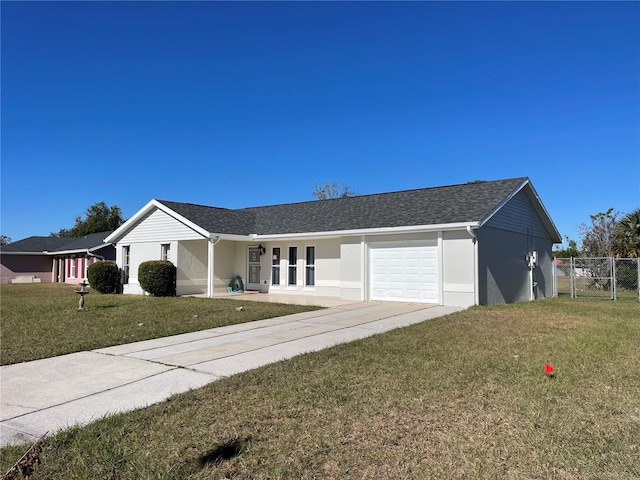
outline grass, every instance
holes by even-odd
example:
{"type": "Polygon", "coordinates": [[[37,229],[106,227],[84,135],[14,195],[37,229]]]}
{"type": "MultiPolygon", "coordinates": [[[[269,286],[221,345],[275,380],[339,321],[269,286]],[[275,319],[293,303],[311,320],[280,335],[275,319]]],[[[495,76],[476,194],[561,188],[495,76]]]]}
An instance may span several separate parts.
{"type": "Polygon", "coordinates": [[[0,363],[4,365],[148,339],[161,337],[300,312],[314,308],[310,307],[265,303],[245,302],[241,304],[231,299],[212,299],[188,297],[167,298],[125,295],[103,295],[93,292],[84,298],[86,311],[78,311],[78,296],[72,292],[78,288],[74,285],[54,284],[9,284],[0,286],[0,313],[2,320],[0,327],[0,363]],[[235,311],[239,305],[243,305],[243,311],[235,311]]]}
{"type": "MultiPolygon", "coordinates": [[[[430,478],[573,479],[640,479],[640,305],[634,301],[612,302],[558,298],[504,306],[480,307],[233,376],[145,409],[105,418],[83,428],[72,428],[45,440],[42,461],[33,478],[96,479],[426,479],[430,478]],[[545,362],[555,365],[556,378],[547,378],[543,372],[545,362]]],[[[9,446],[0,450],[0,468],[7,469],[26,448],[9,446]]]]}

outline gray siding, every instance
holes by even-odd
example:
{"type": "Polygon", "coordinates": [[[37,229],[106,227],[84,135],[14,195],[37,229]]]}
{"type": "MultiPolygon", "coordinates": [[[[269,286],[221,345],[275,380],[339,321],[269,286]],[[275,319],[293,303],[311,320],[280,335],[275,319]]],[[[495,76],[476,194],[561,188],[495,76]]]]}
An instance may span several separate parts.
{"type": "Polygon", "coordinates": [[[550,238],[546,229],[524,191],[520,191],[493,216],[486,225],[488,227],[544,238],[550,238]]]}
{"type": "Polygon", "coordinates": [[[478,264],[479,272],[479,304],[486,305],[509,303],[530,300],[530,287],[529,270],[526,260],[527,255],[533,250],[537,250],[539,260],[538,267],[534,269],[535,294],[535,298],[543,298],[552,296],[552,248],[553,244],[551,240],[519,233],[484,227],[477,231],[479,256],[478,264]]]}
{"type": "Polygon", "coordinates": [[[116,259],[116,251],[115,246],[111,245],[107,246],[99,249],[92,252],[94,254],[99,255],[105,259],[103,260],[108,260],[115,261],[116,259]]]}

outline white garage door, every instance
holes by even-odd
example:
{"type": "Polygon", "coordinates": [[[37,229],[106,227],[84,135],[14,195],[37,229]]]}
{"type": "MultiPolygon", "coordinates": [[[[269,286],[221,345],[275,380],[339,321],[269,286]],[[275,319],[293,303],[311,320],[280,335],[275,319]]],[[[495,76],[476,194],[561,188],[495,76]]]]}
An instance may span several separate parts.
{"type": "Polygon", "coordinates": [[[418,302],[425,303],[438,303],[438,258],[436,241],[426,244],[372,245],[370,249],[370,296],[371,300],[418,302]]]}

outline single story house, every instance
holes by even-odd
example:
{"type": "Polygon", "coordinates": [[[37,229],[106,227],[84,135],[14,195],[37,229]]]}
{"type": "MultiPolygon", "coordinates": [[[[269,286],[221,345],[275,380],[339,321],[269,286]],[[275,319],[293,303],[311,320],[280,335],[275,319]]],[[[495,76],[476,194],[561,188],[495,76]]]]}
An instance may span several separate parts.
{"type": "Polygon", "coordinates": [[[80,238],[33,236],[0,247],[1,283],[30,283],[34,282],[55,283],[78,283],[87,278],[87,269],[90,264],[100,260],[115,260],[115,247],[104,242],[104,238],[112,233],[112,231],[91,234],[80,238]]]}
{"type": "Polygon", "coordinates": [[[230,209],[153,199],[103,241],[116,245],[116,260],[123,273],[123,293],[142,294],[137,277],[138,267],[143,261],[165,259],[177,266],[177,295],[203,294],[209,297],[225,293],[233,279],[240,276],[247,290],[275,294],[299,294],[337,297],[345,299],[420,302],[457,306],[507,303],[552,296],[553,243],[561,243],[561,237],[529,179],[525,177],[325,200],[238,209],[230,209]]]}

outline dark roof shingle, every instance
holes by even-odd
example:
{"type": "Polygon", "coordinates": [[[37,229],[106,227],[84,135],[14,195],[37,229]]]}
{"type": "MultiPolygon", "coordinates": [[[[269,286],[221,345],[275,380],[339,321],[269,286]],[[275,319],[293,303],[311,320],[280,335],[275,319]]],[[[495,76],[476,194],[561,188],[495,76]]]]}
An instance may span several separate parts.
{"type": "Polygon", "coordinates": [[[1,253],[37,253],[63,251],[85,250],[93,248],[104,244],[104,239],[113,232],[110,231],[91,234],[84,237],[77,238],[69,237],[35,236],[30,237],[10,243],[1,247],[1,253]]]}
{"type": "Polygon", "coordinates": [[[325,200],[247,208],[234,210],[168,201],[159,202],[211,233],[247,235],[252,234],[267,235],[398,227],[418,225],[432,225],[471,222],[479,222],[490,213],[528,178],[524,177],[495,181],[482,181],[463,184],[325,200]]]}
{"type": "Polygon", "coordinates": [[[70,239],[64,237],[32,236],[2,246],[1,249],[2,253],[17,252],[36,253],[57,250],[65,244],[69,243],[70,239]]]}

